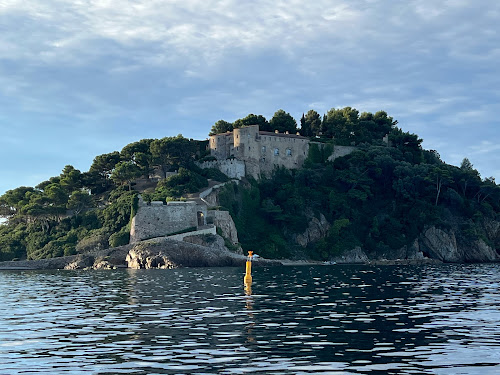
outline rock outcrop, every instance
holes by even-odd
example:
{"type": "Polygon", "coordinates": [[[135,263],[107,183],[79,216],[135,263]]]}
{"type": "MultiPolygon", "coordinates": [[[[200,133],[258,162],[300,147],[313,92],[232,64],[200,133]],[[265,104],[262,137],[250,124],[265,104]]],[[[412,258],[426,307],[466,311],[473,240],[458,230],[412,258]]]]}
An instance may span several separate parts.
{"type": "MultiPolygon", "coordinates": [[[[240,266],[244,266],[247,257],[230,252],[224,247],[224,240],[218,235],[187,236],[184,241],[173,241],[166,238],[143,241],[132,248],[127,255],[126,260],[129,268],[143,269],[156,268],[201,267],[240,266]]],[[[264,265],[273,265],[282,264],[279,262],[262,259],[254,261],[255,266],[264,265]]]]}
{"type": "MultiPolygon", "coordinates": [[[[341,256],[334,257],[329,260],[338,263],[360,263],[383,264],[424,264],[447,263],[471,263],[494,262],[500,261],[500,257],[496,250],[481,239],[477,240],[470,240],[464,237],[462,233],[450,229],[448,230],[440,229],[433,226],[428,228],[411,244],[396,250],[389,249],[375,253],[366,254],[361,248],[357,247],[354,249],[345,251],[341,256]]],[[[497,243],[500,230],[500,223],[496,222],[487,222],[485,225],[487,235],[490,243],[497,243]]]]}
{"type": "Polygon", "coordinates": [[[420,249],[420,244],[418,238],[410,245],[406,245],[399,249],[393,250],[387,250],[374,254],[370,254],[372,260],[422,260],[426,258],[420,249]]]}
{"type": "Polygon", "coordinates": [[[208,216],[213,218],[213,223],[216,227],[221,229],[222,236],[230,240],[234,244],[238,244],[238,236],[236,227],[232,218],[228,211],[210,210],[212,211],[208,211],[208,216]]]}
{"type": "Polygon", "coordinates": [[[69,270],[82,269],[91,268],[94,264],[95,258],[91,255],[77,255],[75,259],[71,262],[64,266],[64,269],[69,270]]]}
{"type": "Polygon", "coordinates": [[[332,258],[331,261],[340,264],[361,264],[366,263],[370,260],[367,255],[360,247],[356,247],[356,248],[346,251],[342,255],[332,258]]]}
{"type": "Polygon", "coordinates": [[[459,232],[458,233],[452,230],[447,231],[433,227],[429,227],[421,235],[419,239],[420,248],[425,256],[445,262],[452,263],[494,262],[500,260],[499,256],[495,249],[485,243],[483,239],[475,240],[470,240],[466,238],[459,232]]]}
{"type": "Polygon", "coordinates": [[[303,233],[299,234],[292,235],[293,241],[305,249],[309,243],[315,242],[323,238],[327,235],[331,225],[326,219],[324,215],[320,213],[319,219],[311,214],[307,215],[309,219],[309,223],[307,229],[303,233]]]}
{"type": "Polygon", "coordinates": [[[435,227],[430,227],[421,234],[419,241],[422,251],[427,257],[440,260],[444,262],[450,262],[454,263],[460,261],[461,257],[458,251],[456,238],[454,232],[441,230],[435,227]]]}
{"type": "MultiPolygon", "coordinates": [[[[0,269],[64,269],[68,270],[85,269],[100,269],[131,268],[140,269],[163,268],[194,267],[205,267],[244,266],[247,258],[242,255],[233,253],[225,247],[223,238],[218,235],[206,235],[187,236],[184,241],[177,241],[166,238],[158,238],[137,243],[90,253],[64,257],[38,260],[22,261],[0,262],[0,269]]],[[[259,258],[254,260],[254,266],[262,266],[281,265],[281,262],[259,258]]]]}
{"type": "Polygon", "coordinates": [[[54,258],[46,259],[0,262],[0,269],[21,269],[25,270],[48,269],[64,269],[68,270],[85,269],[107,269],[126,268],[125,257],[133,245],[126,245],[118,247],[101,250],[95,250],[88,253],[54,258]]]}

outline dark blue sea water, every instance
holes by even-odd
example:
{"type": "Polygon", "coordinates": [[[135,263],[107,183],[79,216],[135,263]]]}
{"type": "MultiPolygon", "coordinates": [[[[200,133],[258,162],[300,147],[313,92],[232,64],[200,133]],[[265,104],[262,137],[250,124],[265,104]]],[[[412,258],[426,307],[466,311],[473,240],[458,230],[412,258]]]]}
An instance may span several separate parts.
{"type": "Polygon", "coordinates": [[[243,269],[225,268],[162,270],[72,271],[0,271],[0,374],[352,374],[500,374],[500,265],[391,266],[315,266],[254,268],[251,291],[243,289],[243,269]]]}

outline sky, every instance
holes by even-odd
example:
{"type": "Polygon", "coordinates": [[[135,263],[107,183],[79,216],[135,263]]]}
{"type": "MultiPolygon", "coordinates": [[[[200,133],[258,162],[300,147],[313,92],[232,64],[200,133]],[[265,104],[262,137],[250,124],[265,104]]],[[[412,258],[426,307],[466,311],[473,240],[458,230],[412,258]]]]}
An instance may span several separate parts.
{"type": "Polygon", "coordinates": [[[387,111],[404,131],[415,133],[424,139],[423,148],[437,150],[445,162],[458,166],[466,156],[484,177],[494,176],[500,182],[500,125],[496,115],[500,113],[500,3],[496,0],[354,0],[348,1],[252,0],[0,0],[0,194],[19,186],[32,186],[59,174],[66,164],[87,172],[95,155],[121,150],[126,144],[145,138],[159,138],[181,134],[188,138],[205,139],[212,125],[219,119],[233,121],[250,113],[260,114],[270,119],[278,109],[283,109],[297,120],[311,108],[322,114],[332,108],[353,107],[362,112],[387,111]]]}

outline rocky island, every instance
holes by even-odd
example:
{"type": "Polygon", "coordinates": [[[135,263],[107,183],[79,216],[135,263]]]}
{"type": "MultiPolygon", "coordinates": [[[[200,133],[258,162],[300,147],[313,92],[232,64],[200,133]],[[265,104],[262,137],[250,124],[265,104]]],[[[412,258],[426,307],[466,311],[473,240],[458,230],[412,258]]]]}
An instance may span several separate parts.
{"type": "MultiPolygon", "coordinates": [[[[444,262],[459,263],[500,261],[500,188],[492,177],[483,179],[466,157],[459,167],[446,164],[435,150],[424,150],[418,136],[401,130],[386,112],[366,113],[347,107],[328,111],[323,118],[311,110],[301,118],[300,127],[288,113],[280,109],[270,121],[252,114],[233,123],[220,120],[213,126],[208,141],[197,141],[180,136],[157,139],[144,139],[125,146],[122,150],[97,156],[87,173],[66,165],[61,174],[32,187],[21,187],[8,191],[0,197],[0,215],[7,220],[0,228],[0,268],[84,268],[105,269],[121,267],[138,268],[160,268],[239,265],[245,262],[244,251],[255,250],[265,258],[338,263],[376,263],[380,264],[444,262]]],[[[259,264],[277,264],[261,258],[259,264]]]]}

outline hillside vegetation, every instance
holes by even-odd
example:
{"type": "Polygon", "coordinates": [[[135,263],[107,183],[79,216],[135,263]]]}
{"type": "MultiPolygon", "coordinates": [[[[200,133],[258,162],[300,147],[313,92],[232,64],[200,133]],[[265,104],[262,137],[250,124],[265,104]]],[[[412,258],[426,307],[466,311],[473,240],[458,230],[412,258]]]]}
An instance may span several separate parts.
{"type": "MultiPolygon", "coordinates": [[[[382,252],[411,244],[427,226],[459,230],[462,236],[471,240],[481,239],[494,249],[500,249],[500,239],[489,236],[485,228],[486,221],[499,221],[500,205],[500,188],[492,177],[483,179],[466,158],[459,167],[444,163],[436,150],[422,150],[420,137],[397,128],[397,122],[384,112],[358,114],[358,110],[349,107],[329,110],[323,117],[311,110],[302,116],[299,130],[294,119],[281,109],[268,121],[262,116],[251,115],[231,123],[221,120],[214,124],[210,133],[225,132],[244,125],[259,124],[262,130],[298,131],[318,142],[311,145],[306,163],[301,170],[276,169],[272,175],[259,181],[249,180],[239,185],[229,184],[219,194],[220,207],[230,212],[236,224],[241,244],[245,250],[258,250],[261,255],[276,258],[303,256],[315,259],[326,259],[358,246],[370,253],[382,252]],[[302,249],[293,238],[306,231],[313,217],[324,217],[331,224],[325,236],[302,249]],[[358,150],[346,156],[329,161],[334,145],[356,145],[358,150]],[[381,141],[388,134],[388,143],[381,141]]],[[[145,139],[125,146],[121,151],[97,156],[88,171],[83,173],[67,165],[60,175],[33,187],[21,187],[9,191],[0,197],[0,215],[8,220],[0,228],[0,260],[45,258],[66,255],[128,243],[130,218],[135,214],[137,192],[141,192],[146,200],[173,200],[197,191],[208,185],[208,179],[226,181],[227,177],[217,170],[197,168],[193,162],[207,157],[206,142],[187,139],[180,136],[160,139],[145,139]],[[155,172],[159,179],[149,179],[155,172]]]]}

